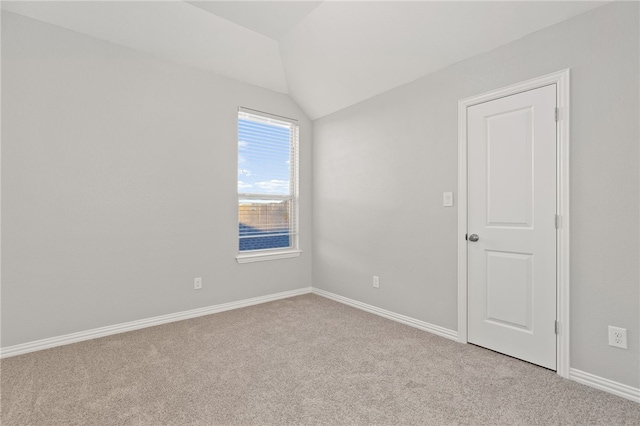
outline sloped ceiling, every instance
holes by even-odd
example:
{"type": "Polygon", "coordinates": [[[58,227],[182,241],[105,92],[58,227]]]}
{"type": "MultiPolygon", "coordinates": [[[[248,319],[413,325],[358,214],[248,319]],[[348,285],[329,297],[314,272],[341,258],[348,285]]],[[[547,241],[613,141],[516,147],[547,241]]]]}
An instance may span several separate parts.
{"type": "Polygon", "coordinates": [[[503,1],[496,2],[416,1],[173,1],[76,1],[70,2],[2,1],[2,9],[16,13],[227,77],[290,95],[312,120],[329,114],[462,60],[499,46],[607,3],[603,1],[503,1]]]}
{"type": "Polygon", "coordinates": [[[319,1],[195,1],[188,1],[188,3],[273,39],[277,40],[293,28],[323,2],[319,1]]]}

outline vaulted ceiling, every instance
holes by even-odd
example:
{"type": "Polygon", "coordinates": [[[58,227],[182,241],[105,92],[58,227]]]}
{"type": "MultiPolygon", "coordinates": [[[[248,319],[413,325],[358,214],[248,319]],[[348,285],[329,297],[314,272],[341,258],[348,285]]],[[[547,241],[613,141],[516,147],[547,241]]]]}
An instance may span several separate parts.
{"type": "Polygon", "coordinates": [[[453,63],[499,46],[602,5],[608,1],[468,1],[194,1],[74,1],[64,2],[2,1],[2,9],[20,14],[220,75],[290,95],[311,119],[316,119],[443,68],[453,63]]]}

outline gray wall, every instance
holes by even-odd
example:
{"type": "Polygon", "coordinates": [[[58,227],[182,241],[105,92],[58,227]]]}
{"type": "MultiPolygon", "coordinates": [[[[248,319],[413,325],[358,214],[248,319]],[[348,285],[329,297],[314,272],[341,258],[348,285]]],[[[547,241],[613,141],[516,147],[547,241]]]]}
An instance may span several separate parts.
{"type": "Polygon", "coordinates": [[[640,386],[639,197],[639,22],[638,3],[613,3],[450,67],[314,122],[313,175],[314,183],[314,243],[313,286],[453,330],[457,329],[456,208],[442,208],[442,192],[457,190],[457,100],[571,67],[571,318],[571,367],[635,387],[640,386]],[[629,350],[608,347],[607,325],[627,327],[629,350]],[[372,289],[372,274],[381,276],[380,290],[372,289]]]}
{"type": "Polygon", "coordinates": [[[88,329],[311,286],[311,123],[289,97],[185,67],[14,14],[2,12],[2,347],[88,329]],[[235,259],[237,248],[236,166],[237,156],[236,110],[239,105],[301,119],[301,258],[238,265],[235,259]],[[193,277],[203,277],[204,289],[193,291],[193,277]]]}
{"type": "Polygon", "coordinates": [[[461,63],[314,122],[313,177],[311,173],[311,124],[288,97],[167,62],[53,26],[2,12],[2,347],[93,328],[304,287],[311,285],[311,209],[313,201],[314,231],[313,284],[317,287],[447,328],[456,330],[456,208],[441,207],[442,191],[457,191],[457,100],[565,68],[572,68],[571,240],[572,367],[637,387],[640,383],[639,205],[638,4],[626,3],[606,6],[461,63]],[[301,258],[241,265],[236,264],[236,109],[239,104],[301,119],[301,241],[304,252],[301,258]],[[629,351],[607,347],[606,327],[610,324],[629,329],[629,351]],[[204,290],[193,291],[192,278],[204,277],[204,290]],[[381,289],[373,290],[370,276],[381,275],[381,289]]]}

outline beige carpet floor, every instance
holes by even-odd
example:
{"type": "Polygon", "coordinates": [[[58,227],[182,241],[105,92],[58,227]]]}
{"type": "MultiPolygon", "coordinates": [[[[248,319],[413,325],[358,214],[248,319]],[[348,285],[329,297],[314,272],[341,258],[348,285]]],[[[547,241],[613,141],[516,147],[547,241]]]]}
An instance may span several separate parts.
{"type": "Polygon", "coordinates": [[[557,377],[554,372],[471,345],[463,345],[311,294],[74,344],[1,360],[1,425],[265,425],[312,424],[324,425],[379,424],[445,425],[452,424],[485,425],[601,425],[640,424],[639,404],[557,377]]]}

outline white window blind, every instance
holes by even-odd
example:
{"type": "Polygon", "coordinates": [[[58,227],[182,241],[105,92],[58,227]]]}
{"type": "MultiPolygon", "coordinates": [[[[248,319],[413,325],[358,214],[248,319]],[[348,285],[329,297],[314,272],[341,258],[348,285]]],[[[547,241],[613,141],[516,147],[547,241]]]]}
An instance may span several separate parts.
{"type": "Polygon", "coordinates": [[[298,126],[296,121],[240,107],[238,114],[238,218],[239,252],[280,251],[298,249],[298,126]]]}

